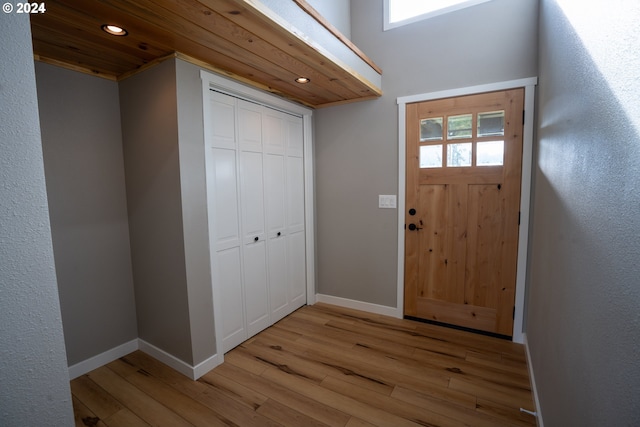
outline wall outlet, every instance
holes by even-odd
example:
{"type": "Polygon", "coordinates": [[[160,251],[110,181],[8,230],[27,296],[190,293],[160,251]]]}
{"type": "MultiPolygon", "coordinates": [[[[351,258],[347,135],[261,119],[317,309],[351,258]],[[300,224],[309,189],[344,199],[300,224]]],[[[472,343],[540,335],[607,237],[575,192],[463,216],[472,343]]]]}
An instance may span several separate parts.
{"type": "Polygon", "coordinates": [[[397,207],[396,196],[397,195],[379,195],[379,208],[389,208],[394,209],[397,207]]]}

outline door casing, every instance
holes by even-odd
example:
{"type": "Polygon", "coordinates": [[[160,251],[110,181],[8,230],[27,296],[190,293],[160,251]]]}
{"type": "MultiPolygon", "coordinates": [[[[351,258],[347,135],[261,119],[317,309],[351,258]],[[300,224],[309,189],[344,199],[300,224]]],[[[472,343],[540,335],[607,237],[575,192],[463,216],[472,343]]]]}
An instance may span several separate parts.
{"type": "Polygon", "coordinates": [[[524,304],[529,226],[532,160],[533,150],[534,109],[535,87],[537,83],[537,77],[522,79],[468,87],[401,97],[397,98],[398,110],[398,196],[397,204],[398,210],[398,243],[397,298],[396,317],[402,318],[404,311],[404,281],[405,235],[404,231],[406,203],[406,104],[411,103],[517,88],[525,88],[525,93],[524,107],[525,111],[523,134],[523,153],[520,210],[521,214],[520,229],[518,241],[518,254],[516,280],[515,310],[512,340],[518,343],[523,343],[524,304]]]}

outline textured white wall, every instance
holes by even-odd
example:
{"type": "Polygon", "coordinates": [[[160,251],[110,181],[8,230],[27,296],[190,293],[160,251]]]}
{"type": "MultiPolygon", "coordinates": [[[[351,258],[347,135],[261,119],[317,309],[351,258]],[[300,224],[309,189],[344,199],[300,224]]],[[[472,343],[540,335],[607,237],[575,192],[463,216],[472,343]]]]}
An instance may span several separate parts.
{"type": "Polygon", "coordinates": [[[2,13],[0,17],[3,38],[0,44],[0,152],[0,425],[8,427],[41,424],[64,426],[73,426],[73,416],[55,272],[46,193],[31,41],[28,16],[2,13]]]}
{"type": "Polygon", "coordinates": [[[640,33],[640,3],[634,0],[594,0],[587,2],[576,0],[542,0],[540,8],[539,93],[537,163],[535,170],[534,210],[527,326],[527,334],[545,426],[640,426],[638,395],[640,388],[640,218],[640,33]]]}

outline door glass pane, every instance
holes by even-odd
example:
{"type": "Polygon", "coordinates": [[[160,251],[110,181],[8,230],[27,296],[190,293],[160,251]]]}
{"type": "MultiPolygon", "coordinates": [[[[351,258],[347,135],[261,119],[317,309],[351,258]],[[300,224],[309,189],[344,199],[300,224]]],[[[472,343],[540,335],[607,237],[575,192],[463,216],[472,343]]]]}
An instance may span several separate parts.
{"type": "Polygon", "coordinates": [[[447,167],[464,167],[471,166],[472,143],[460,143],[458,144],[447,144],[447,167]]]}
{"type": "Polygon", "coordinates": [[[464,114],[466,115],[453,116],[449,116],[447,120],[447,138],[449,139],[472,138],[472,114],[464,114]]]}
{"type": "Polygon", "coordinates": [[[443,139],[443,117],[433,118],[424,119],[420,120],[420,141],[441,140],[443,139]]]}
{"type": "Polygon", "coordinates": [[[435,168],[442,167],[442,144],[436,145],[430,145],[420,146],[420,168],[435,168]]]}
{"type": "Polygon", "coordinates": [[[487,142],[478,142],[477,145],[476,162],[477,166],[490,166],[503,165],[504,145],[504,141],[489,141],[487,142]]]}
{"type": "Polygon", "coordinates": [[[479,113],[478,116],[478,137],[493,136],[504,136],[504,110],[502,111],[479,113]]]}

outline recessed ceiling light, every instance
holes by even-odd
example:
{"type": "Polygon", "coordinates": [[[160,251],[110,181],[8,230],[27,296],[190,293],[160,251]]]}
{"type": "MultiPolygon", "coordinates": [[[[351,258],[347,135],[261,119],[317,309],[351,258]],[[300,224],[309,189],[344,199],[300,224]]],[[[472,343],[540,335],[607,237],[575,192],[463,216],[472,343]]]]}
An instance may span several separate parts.
{"type": "Polygon", "coordinates": [[[105,24],[101,26],[102,30],[112,35],[119,36],[125,36],[129,33],[123,28],[115,25],[105,24]]]}
{"type": "Polygon", "coordinates": [[[296,82],[300,84],[306,84],[310,82],[310,79],[306,77],[299,77],[295,79],[296,82]]]}

